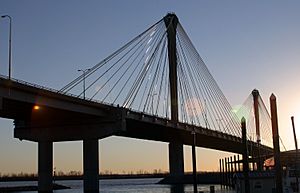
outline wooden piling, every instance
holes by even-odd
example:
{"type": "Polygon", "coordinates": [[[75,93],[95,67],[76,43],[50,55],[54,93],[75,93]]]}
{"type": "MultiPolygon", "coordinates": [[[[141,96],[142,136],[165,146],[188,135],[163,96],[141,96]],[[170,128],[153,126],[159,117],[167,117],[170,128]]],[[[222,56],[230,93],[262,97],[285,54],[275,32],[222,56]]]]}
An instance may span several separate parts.
{"type": "Polygon", "coordinates": [[[196,161],[196,133],[194,132],[192,133],[193,137],[192,153],[193,170],[193,183],[194,193],[197,193],[197,176],[196,161]]]}
{"type": "Polygon", "coordinates": [[[237,157],[238,163],[238,172],[242,171],[241,170],[240,163],[240,157],[238,153],[237,157]]]}
{"type": "Polygon", "coordinates": [[[228,187],[228,165],[227,158],[225,158],[225,180],[226,190],[228,187]]]}
{"type": "Polygon", "coordinates": [[[245,183],[245,193],[250,193],[249,175],[249,167],[248,150],[247,138],[246,127],[246,121],[244,117],[243,117],[241,121],[242,134],[243,148],[243,171],[245,183]]]}
{"type": "Polygon", "coordinates": [[[237,170],[237,164],[236,155],[234,155],[234,171],[236,174],[237,170]]]}
{"type": "Polygon", "coordinates": [[[223,184],[221,183],[223,183],[222,180],[222,162],[220,158],[219,161],[219,174],[221,189],[223,184]]]}
{"type": "Polygon", "coordinates": [[[278,124],[277,109],[276,98],[274,94],[273,93],[270,97],[270,106],[271,112],[272,130],[273,139],[274,155],[274,159],[276,174],[276,193],[283,193],[282,178],[282,168],[280,158],[280,152],[279,139],[278,124]]]}
{"type": "Polygon", "coordinates": [[[296,134],[294,121],[294,117],[292,116],[291,118],[293,130],[294,140],[296,153],[295,160],[296,160],[295,162],[296,180],[296,192],[299,192],[299,186],[298,171],[298,147],[296,134]]]}
{"type": "Polygon", "coordinates": [[[225,162],[223,158],[222,161],[222,183],[224,188],[225,182],[225,168],[224,164],[225,162]]]}
{"type": "Polygon", "coordinates": [[[231,167],[230,174],[230,185],[232,189],[233,186],[233,160],[231,155],[230,158],[230,169],[231,167]]]}

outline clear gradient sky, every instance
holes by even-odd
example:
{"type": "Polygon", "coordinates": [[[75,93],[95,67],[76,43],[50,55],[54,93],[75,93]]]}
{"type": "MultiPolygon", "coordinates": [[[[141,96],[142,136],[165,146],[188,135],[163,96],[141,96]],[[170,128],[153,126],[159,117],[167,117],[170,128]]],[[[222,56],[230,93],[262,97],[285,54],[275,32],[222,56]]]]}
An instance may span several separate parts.
{"type": "MultiPolygon", "coordinates": [[[[111,0],[107,1],[59,0],[26,0],[22,1],[14,0],[0,0],[0,15],[9,14],[13,19],[13,77],[19,79],[53,88],[59,89],[78,75],[77,69],[91,67],[135,36],[160,19],[168,12],[175,12],[186,31],[227,98],[233,106],[243,103],[253,89],[257,87],[269,108],[269,95],[273,92],[277,95],[280,132],[281,137],[288,149],[294,148],[290,120],[291,115],[295,116],[298,135],[300,135],[300,24],[300,1],[294,0],[283,1],[273,0],[236,1],[232,0],[220,1],[199,0],[195,1],[183,1],[153,0],[145,1],[137,0],[121,1],[111,0]]],[[[110,170],[114,172],[145,170],[151,171],[157,169],[168,170],[168,149],[166,143],[155,142],[115,137],[110,137],[100,141],[100,171],[110,170]]],[[[11,120],[0,119],[0,173],[21,172],[37,172],[37,144],[32,142],[18,140],[13,138],[13,124],[11,120]]],[[[82,170],[82,142],[77,142],[54,143],[54,166],[59,170],[65,171],[76,170],[82,170]]],[[[218,158],[229,154],[197,147],[198,170],[218,170],[218,158]]],[[[8,26],[7,20],[0,19],[0,74],[7,74],[7,48],[8,26]]],[[[191,170],[191,156],[190,147],[185,147],[185,171],[191,170]]]]}

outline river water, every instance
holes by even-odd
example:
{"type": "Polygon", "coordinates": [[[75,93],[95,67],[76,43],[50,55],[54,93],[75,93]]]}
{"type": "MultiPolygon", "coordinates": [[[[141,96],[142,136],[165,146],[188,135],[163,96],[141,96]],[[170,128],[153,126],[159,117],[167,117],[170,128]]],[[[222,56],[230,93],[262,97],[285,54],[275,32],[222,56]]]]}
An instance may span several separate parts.
{"type": "MultiPolygon", "coordinates": [[[[156,183],[162,179],[160,178],[149,178],[145,179],[118,179],[100,180],[100,193],[193,193],[193,186],[191,185],[178,186],[164,185],[158,184],[156,183]]],[[[57,190],[52,192],[57,193],[83,193],[83,184],[81,180],[70,180],[66,181],[58,181],[55,183],[71,187],[71,189],[63,190],[57,190]]],[[[37,185],[36,181],[22,181],[18,182],[0,182],[0,187],[23,186],[37,185]]],[[[211,185],[207,184],[208,185],[198,185],[198,191],[201,191],[205,193],[209,193],[211,185]]],[[[234,190],[221,190],[220,185],[215,185],[215,193],[234,193],[234,190]]],[[[25,192],[18,192],[21,193],[36,193],[36,191],[27,191],[25,192]]]]}

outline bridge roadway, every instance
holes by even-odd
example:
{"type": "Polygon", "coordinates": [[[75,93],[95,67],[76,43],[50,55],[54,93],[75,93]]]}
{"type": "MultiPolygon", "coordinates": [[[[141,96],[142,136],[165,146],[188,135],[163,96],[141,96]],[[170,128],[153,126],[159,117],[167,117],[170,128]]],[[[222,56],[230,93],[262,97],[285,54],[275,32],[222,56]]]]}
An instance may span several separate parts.
{"type": "MultiPolygon", "coordinates": [[[[17,80],[8,80],[3,77],[0,80],[0,116],[6,118],[14,120],[14,137],[16,138],[38,142],[47,142],[39,144],[39,148],[52,151],[52,142],[80,140],[86,141],[89,140],[98,140],[112,135],[166,142],[176,142],[188,145],[192,145],[193,140],[192,131],[196,132],[196,146],[240,154],[242,153],[242,139],[232,135],[209,129],[184,123],[174,123],[167,119],[145,114],[124,108],[107,104],[102,104],[95,101],[84,100],[75,96],[62,94],[55,90],[53,90],[17,80]],[[39,108],[35,108],[36,104],[39,108]]],[[[257,144],[253,142],[249,141],[249,148],[251,147],[256,155],[257,152],[257,144]]],[[[261,151],[272,152],[272,148],[261,145],[261,151]]],[[[45,152],[39,150],[39,154],[45,152]]],[[[39,157],[39,163],[43,159],[39,157]]]]}
{"type": "MultiPolygon", "coordinates": [[[[15,124],[14,137],[37,142],[43,140],[56,142],[89,139],[101,139],[112,135],[166,142],[179,141],[187,145],[192,145],[192,131],[196,132],[196,146],[235,153],[242,153],[240,146],[242,142],[240,137],[205,128],[184,123],[174,123],[167,119],[145,114],[128,109],[107,104],[101,104],[94,101],[83,100],[74,96],[61,94],[56,91],[23,82],[11,81],[4,78],[0,78],[0,116],[4,118],[13,119],[15,124]],[[35,104],[39,106],[39,109],[34,109],[35,104]]],[[[255,152],[257,146],[255,142],[249,141],[249,145],[255,152]]],[[[264,150],[272,152],[271,148],[261,145],[264,150]]]]}

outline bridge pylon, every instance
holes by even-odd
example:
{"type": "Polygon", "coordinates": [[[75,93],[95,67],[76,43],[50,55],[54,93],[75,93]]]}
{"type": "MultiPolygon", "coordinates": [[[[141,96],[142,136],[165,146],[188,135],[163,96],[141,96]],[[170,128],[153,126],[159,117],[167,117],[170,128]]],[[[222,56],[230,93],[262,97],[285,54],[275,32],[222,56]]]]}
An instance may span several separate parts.
{"type": "MultiPolygon", "coordinates": [[[[177,16],[172,13],[168,13],[164,18],[165,25],[167,29],[168,49],[169,72],[169,76],[171,103],[171,121],[178,122],[178,103],[177,72],[177,64],[176,39],[176,35],[178,20],[177,16]]],[[[184,162],[183,147],[183,143],[178,140],[169,142],[169,168],[170,176],[175,179],[179,179],[184,176],[184,162]]]]}
{"type": "Polygon", "coordinates": [[[261,156],[260,147],[261,143],[260,128],[259,110],[259,103],[258,99],[259,95],[259,91],[256,89],[255,88],[252,92],[253,100],[254,113],[255,121],[256,134],[257,140],[258,149],[257,158],[258,156],[257,165],[257,169],[261,171],[263,166],[261,156]]]}

